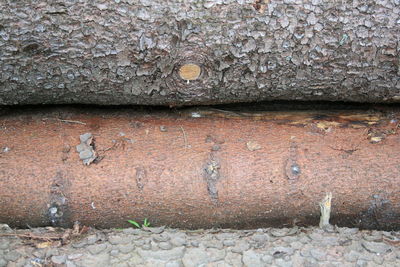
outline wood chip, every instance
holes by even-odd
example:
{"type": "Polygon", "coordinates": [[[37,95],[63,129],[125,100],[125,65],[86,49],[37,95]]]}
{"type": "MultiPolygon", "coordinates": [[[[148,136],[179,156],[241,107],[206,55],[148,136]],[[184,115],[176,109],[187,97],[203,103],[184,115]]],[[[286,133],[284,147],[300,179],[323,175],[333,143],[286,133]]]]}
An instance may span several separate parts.
{"type": "Polygon", "coordinates": [[[261,145],[260,145],[255,141],[248,141],[246,144],[248,150],[251,151],[255,151],[261,149],[261,145]]]}
{"type": "Polygon", "coordinates": [[[37,249],[38,248],[44,248],[51,247],[52,243],[53,242],[46,241],[48,242],[44,242],[38,243],[35,245],[37,249]]]}

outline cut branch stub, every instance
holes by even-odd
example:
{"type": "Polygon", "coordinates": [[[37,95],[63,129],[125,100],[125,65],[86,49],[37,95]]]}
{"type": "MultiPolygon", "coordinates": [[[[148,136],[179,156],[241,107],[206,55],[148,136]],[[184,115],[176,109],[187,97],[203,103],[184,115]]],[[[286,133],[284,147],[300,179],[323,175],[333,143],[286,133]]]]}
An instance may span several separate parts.
{"type": "Polygon", "coordinates": [[[195,80],[199,78],[201,73],[201,68],[199,65],[191,63],[187,64],[185,64],[180,67],[179,72],[180,77],[184,80],[189,81],[195,80]]]}
{"type": "Polygon", "coordinates": [[[172,74],[166,77],[165,82],[170,91],[174,93],[176,99],[175,102],[189,101],[194,98],[199,100],[209,98],[213,95],[214,89],[219,82],[219,80],[217,76],[213,74],[214,61],[210,60],[213,56],[200,47],[188,46],[183,48],[180,48],[181,52],[177,54],[177,58],[173,58],[175,68],[172,74]]]}

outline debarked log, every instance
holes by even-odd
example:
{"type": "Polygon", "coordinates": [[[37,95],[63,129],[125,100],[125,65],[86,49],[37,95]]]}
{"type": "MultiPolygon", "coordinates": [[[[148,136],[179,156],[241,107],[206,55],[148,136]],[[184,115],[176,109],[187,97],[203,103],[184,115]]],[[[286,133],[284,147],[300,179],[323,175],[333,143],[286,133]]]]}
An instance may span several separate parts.
{"type": "Polygon", "coordinates": [[[130,0],[113,1],[109,0],[79,1],[66,0],[14,1],[0,0],[0,105],[53,103],[172,105],[211,104],[268,100],[316,100],[370,102],[400,102],[400,59],[399,55],[400,17],[400,1],[336,1],[296,0],[292,1],[244,0],[209,1],[201,0],[148,1],[130,0]]]}
{"type": "Polygon", "coordinates": [[[142,113],[138,111],[80,111],[57,108],[57,110],[37,111],[4,114],[0,119],[0,222],[21,227],[47,225],[71,226],[74,221],[97,227],[111,227],[128,226],[127,219],[142,220],[147,217],[153,224],[187,228],[210,227],[227,227],[290,226],[294,223],[302,225],[317,225],[319,221],[319,204],[326,194],[332,193],[331,223],[365,228],[400,229],[400,146],[399,125],[400,111],[380,112],[338,112],[238,112],[211,109],[185,110],[175,113],[142,113]]]}

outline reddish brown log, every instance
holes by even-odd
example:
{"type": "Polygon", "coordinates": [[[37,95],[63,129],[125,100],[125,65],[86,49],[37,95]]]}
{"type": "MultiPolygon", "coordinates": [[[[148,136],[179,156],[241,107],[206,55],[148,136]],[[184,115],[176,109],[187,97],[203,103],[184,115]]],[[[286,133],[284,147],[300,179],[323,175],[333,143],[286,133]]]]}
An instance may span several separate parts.
{"type": "Polygon", "coordinates": [[[137,111],[97,111],[80,113],[75,110],[57,109],[44,112],[37,111],[7,114],[0,116],[0,221],[16,226],[60,225],[67,226],[78,220],[84,224],[105,227],[127,226],[126,219],[141,220],[148,217],[153,224],[190,228],[218,226],[225,227],[284,226],[296,222],[302,224],[318,224],[319,203],[328,191],[333,193],[332,223],[350,226],[391,229],[400,227],[400,163],[399,110],[379,112],[279,112],[245,113],[211,110],[188,110],[177,113],[153,113],[146,115],[137,111]],[[87,167],[80,159],[75,147],[80,143],[79,136],[88,132],[94,135],[94,147],[98,158],[87,167]]]}

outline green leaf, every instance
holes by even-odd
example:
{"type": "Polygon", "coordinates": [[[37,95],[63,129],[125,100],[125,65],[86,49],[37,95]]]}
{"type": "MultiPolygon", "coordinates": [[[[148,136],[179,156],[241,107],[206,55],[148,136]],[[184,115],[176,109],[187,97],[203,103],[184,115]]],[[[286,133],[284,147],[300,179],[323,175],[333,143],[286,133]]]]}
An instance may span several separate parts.
{"type": "Polygon", "coordinates": [[[143,224],[144,226],[149,227],[150,225],[150,223],[147,218],[145,218],[143,224]]]}
{"type": "Polygon", "coordinates": [[[129,220],[127,221],[138,228],[141,228],[140,224],[135,221],[131,220],[129,220]]]}

